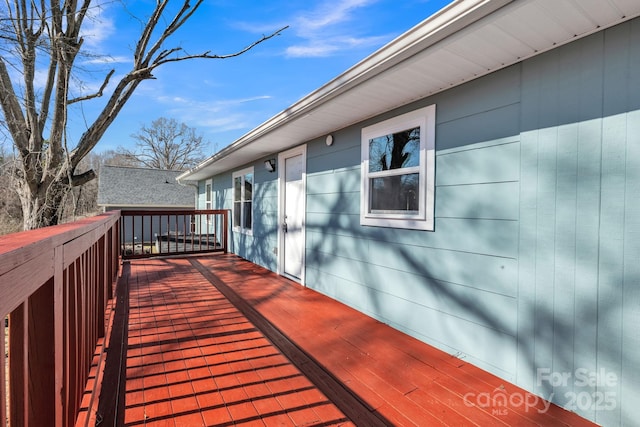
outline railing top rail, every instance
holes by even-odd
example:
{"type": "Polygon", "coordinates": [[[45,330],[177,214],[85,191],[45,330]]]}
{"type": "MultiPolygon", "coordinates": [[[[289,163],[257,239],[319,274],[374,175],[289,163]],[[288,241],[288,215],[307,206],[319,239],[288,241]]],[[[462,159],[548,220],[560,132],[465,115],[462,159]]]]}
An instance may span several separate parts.
{"type": "Polygon", "coordinates": [[[55,248],[73,240],[85,234],[100,228],[110,228],[120,217],[120,211],[112,211],[106,213],[69,223],[9,234],[0,237],[0,276],[29,261],[39,255],[50,252],[55,248]]]}
{"type": "Polygon", "coordinates": [[[176,210],[148,209],[137,209],[135,210],[122,210],[121,213],[122,216],[130,216],[153,215],[157,216],[160,215],[205,215],[209,214],[213,215],[220,214],[224,214],[229,212],[229,210],[205,210],[183,209],[176,210]]]}

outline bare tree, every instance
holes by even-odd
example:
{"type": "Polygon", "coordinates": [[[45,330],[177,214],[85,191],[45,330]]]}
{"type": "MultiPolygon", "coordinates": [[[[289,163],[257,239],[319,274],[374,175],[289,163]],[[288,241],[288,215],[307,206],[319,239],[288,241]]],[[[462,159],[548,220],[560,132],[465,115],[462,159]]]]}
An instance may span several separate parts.
{"type": "Polygon", "coordinates": [[[15,158],[8,150],[3,140],[0,144],[0,235],[7,234],[21,230],[22,216],[19,200],[16,193],[13,189],[13,172],[15,165],[15,158]]]}
{"type": "Polygon", "coordinates": [[[207,145],[202,136],[197,134],[195,128],[191,128],[183,123],[179,124],[176,120],[162,117],[153,121],[150,126],[143,125],[139,132],[130,136],[137,140],[135,151],[122,148],[120,150],[125,156],[146,167],[157,169],[182,170],[195,166],[204,158],[204,149],[207,145]]]}
{"type": "Polygon", "coordinates": [[[62,203],[72,187],[84,184],[96,176],[92,169],[82,172],[77,168],[81,160],[94,148],[141,82],[154,78],[153,72],[164,64],[199,58],[210,59],[223,59],[238,56],[260,43],[281,33],[286,27],[259,39],[245,48],[227,55],[216,55],[209,51],[190,55],[181,46],[167,46],[175,32],[193,16],[203,1],[183,0],[174,13],[170,13],[169,0],[157,0],[149,17],[143,25],[132,55],[132,68],[112,87],[110,82],[116,70],[107,72],[97,92],[72,94],[71,85],[78,76],[77,58],[84,53],[81,29],[92,4],[91,0],[51,1],[5,0],[5,5],[0,7],[0,101],[4,121],[15,147],[17,162],[15,181],[23,212],[23,229],[29,229],[56,224],[60,220],[62,203]],[[102,110],[73,147],[69,147],[66,133],[69,115],[68,110],[71,105],[88,102],[103,96],[106,91],[110,93],[102,110]],[[44,81],[41,86],[36,84],[37,76],[44,81]]]}
{"type": "MultiPolygon", "coordinates": [[[[64,222],[74,221],[80,218],[97,214],[99,210],[97,203],[98,187],[98,182],[94,179],[81,186],[73,187],[66,197],[61,216],[61,221],[64,222]]],[[[77,168],[79,173],[89,170],[94,170],[99,177],[102,158],[99,154],[91,153],[82,159],[77,168]]]]}
{"type": "Polygon", "coordinates": [[[100,165],[118,166],[131,167],[141,167],[140,163],[136,159],[129,156],[122,152],[122,148],[118,148],[118,150],[110,150],[104,151],[99,154],[100,161],[100,165]]]}

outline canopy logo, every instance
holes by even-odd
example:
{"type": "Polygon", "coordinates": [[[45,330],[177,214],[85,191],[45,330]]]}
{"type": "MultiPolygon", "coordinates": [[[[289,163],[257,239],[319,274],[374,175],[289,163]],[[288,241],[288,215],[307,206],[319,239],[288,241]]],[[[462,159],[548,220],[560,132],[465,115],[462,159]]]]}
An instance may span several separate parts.
{"type": "Polygon", "coordinates": [[[509,414],[509,409],[522,408],[527,412],[534,411],[541,413],[547,412],[551,404],[551,402],[543,398],[524,391],[519,391],[511,393],[507,393],[503,386],[502,386],[490,392],[475,393],[469,392],[463,396],[463,401],[465,405],[471,407],[475,406],[483,408],[490,408],[492,415],[504,416],[509,414]]]}

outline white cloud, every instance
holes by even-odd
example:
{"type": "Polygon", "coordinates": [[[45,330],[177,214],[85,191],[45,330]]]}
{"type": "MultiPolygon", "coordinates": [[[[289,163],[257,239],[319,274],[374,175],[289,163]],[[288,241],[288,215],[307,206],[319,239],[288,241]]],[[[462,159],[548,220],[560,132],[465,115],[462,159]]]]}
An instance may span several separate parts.
{"type": "Polygon", "coordinates": [[[81,29],[81,35],[84,39],[84,43],[89,49],[100,51],[103,45],[116,30],[115,24],[113,20],[109,15],[107,11],[108,7],[104,4],[100,4],[89,9],[81,29]]]}
{"type": "Polygon", "coordinates": [[[376,47],[388,40],[388,35],[366,36],[359,36],[358,26],[352,23],[361,17],[364,9],[378,0],[344,0],[337,2],[326,1],[316,8],[295,18],[292,28],[301,41],[288,47],[285,52],[286,56],[293,57],[325,57],[333,55],[345,50],[363,47],[376,47]]]}
{"type": "MultiPolygon", "coordinates": [[[[300,12],[289,18],[284,17],[277,23],[263,23],[257,24],[245,22],[239,22],[233,25],[242,30],[257,33],[267,34],[275,28],[283,27],[283,23],[290,24],[289,31],[293,32],[299,41],[285,49],[285,55],[289,57],[326,57],[337,54],[344,50],[360,47],[378,46],[389,39],[389,35],[369,36],[358,36],[358,25],[354,25],[354,21],[360,20],[363,13],[363,9],[377,2],[378,0],[325,0],[312,9],[300,12]]],[[[365,23],[361,28],[367,28],[365,23]]]]}
{"type": "Polygon", "coordinates": [[[311,40],[305,44],[300,44],[291,46],[286,49],[286,55],[290,57],[325,57],[330,56],[337,52],[347,49],[372,46],[379,46],[388,40],[389,36],[374,36],[370,37],[336,37],[325,40],[311,40]]]}
{"type": "Polygon", "coordinates": [[[291,46],[286,49],[286,55],[290,57],[325,57],[330,56],[341,48],[337,45],[334,45],[325,43],[321,43],[315,44],[310,43],[303,45],[295,45],[291,46]]]}
{"type": "Polygon", "coordinates": [[[238,114],[227,115],[215,117],[203,117],[196,121],[196,123],[199,127],[208,128],[217,132],[224,132],[250,128],[252,125],[244,114],[236,113],[238,114]]]}
{"type": "Polygon", "coordinates": [[[320,30],[321,31],[328,27],[337,25],[351,20],[355,11],[360,8],[365,7],[375,2],[375,0],[344,0],[337,2],[326,2],[322,4],[315,10],[304,16],[299,16],[297,26],[302,35],[307,33],[314,38],[320,30]]]}
{"type": "Polygon", "coordinates": [[[271,99],[272,97],[268,95],[260,95],[262,96],[257,96],[246,98],[242,98],[231,100],[221,101],[222,104],[232,105],[235,104],[243,104],[249,102],[258,101],[260,100],[271,99]]]}
{"type": "Polygon", "coordinates": [[[131,63],[132,61],[131,57],[119,56],[100,56],[84,61],[85,64],[118,64],[131,63]]]}
{"type": "Polygon", "coordinates": [[[268,95],[261,95],[252,97],[232,99],[227,99],[207,101],[197,101],[182,97],[175,97],[161,96],[156,98],[159,102],[170,107],[166,110],[166,115],[174,118],[191,126],[195,126],[199,128],[205,128],[216,133],[244,129],[249,129],[253,124],[251,118],[255,115],[251,111],[246,109],[246,104],[253,102],[271,99],[272,97],[268,95]]]}

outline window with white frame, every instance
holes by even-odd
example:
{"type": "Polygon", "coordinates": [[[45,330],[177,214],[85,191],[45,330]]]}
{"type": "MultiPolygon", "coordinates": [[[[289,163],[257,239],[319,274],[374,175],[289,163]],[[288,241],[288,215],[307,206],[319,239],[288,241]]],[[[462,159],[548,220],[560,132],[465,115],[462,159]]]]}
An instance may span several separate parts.
{"type": "MultiPolygon", "coordinates": [[[[212,208],[212,180],[210,179],[206,181],[205,188],[205,209],[207,210],[211,210],[212,208]]],[[[211,221],[211,215],[207,214],[206,217],[207,227],[211,221]]]]}
{"type": "Polygon", "coordinates": [[[212,180],[210,179],[205,182],[205,202],[204,209],[208,209],[206,210],[212,209],[212,180]]]}
{"type": "Polygon", "coordinates": [[[433,230],[434,224],[435,135],[435,104],[395,117],[362,129],[361,154],[362,164],[361,225],[428,230],[433,230]]]}
{"type": "Polygon", "coordinates": [[[232,174],[233,183],[233,230],[245,233],[252,234],[252,204],[254,177],[254,172],[253,167],[238,171],[232,174]]]}

